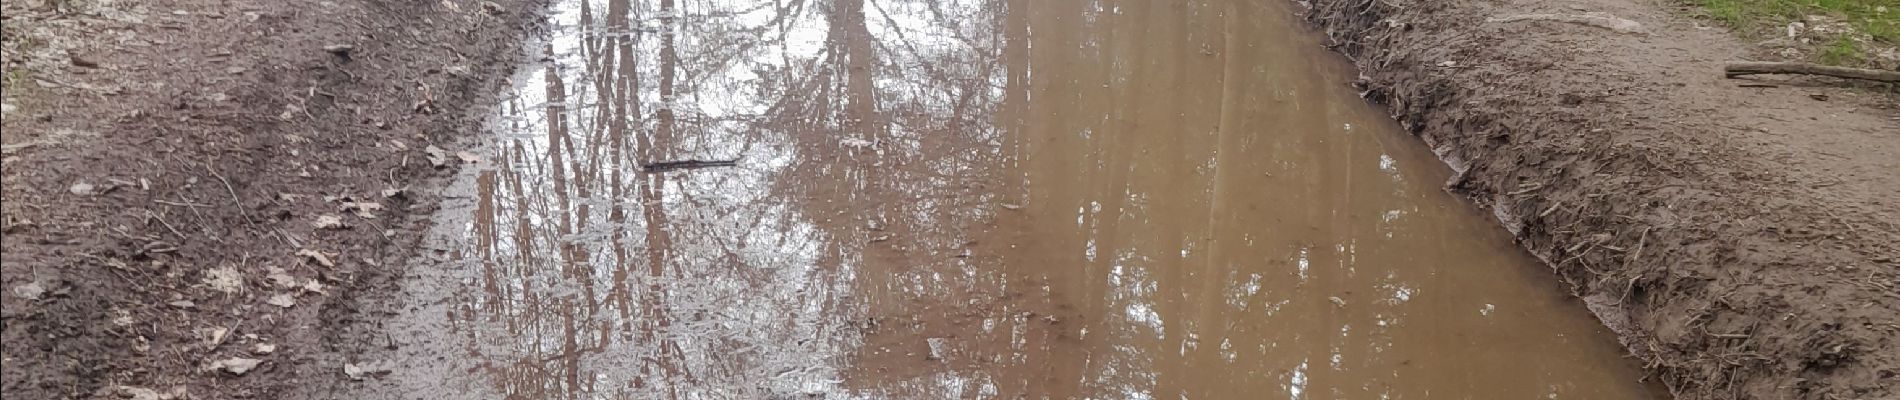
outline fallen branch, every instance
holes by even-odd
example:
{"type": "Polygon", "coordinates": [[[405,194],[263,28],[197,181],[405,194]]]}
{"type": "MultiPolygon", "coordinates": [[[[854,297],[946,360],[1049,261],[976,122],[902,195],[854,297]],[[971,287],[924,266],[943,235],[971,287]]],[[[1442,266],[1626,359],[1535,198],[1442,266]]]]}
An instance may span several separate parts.
{"type": "Polygon", "coordinates": [[[1900,71],[1839,67],[1800,63],[1778,62],[1729,62],[1724,67],[1724,71],[1727,78],[1735,78],[1739,76],[1759,74],[1784,74],[1817,75],[1895,83],[1900,81],[1900,71]]]}
{"type": "Polygon", "coordinates": [[[735,166],[738,160],[714,160],[710,161],[700,160],[691,160],[669,161],[646,163],[641,165],[641,170],[645,172],[662,172],[674,170],[703,168],[714,167],[726,167],[735,166]]]}

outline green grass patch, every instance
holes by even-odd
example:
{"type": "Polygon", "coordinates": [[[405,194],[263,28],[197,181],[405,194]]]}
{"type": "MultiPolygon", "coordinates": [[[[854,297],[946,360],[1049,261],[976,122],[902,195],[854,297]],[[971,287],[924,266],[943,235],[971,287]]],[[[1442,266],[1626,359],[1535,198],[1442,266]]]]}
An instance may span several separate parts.
{"type": "MultiPolygon", "coordinates": [[[[1759,37],[1765,35],[1783,35],[1788,22],[1801,21],[1807,15],[1822,15],[1834,18],[1871,37],[1873,41],[1890,46],[1900,45],[1900,0],[1684,0],[1689,3],[1701,6],[1710,18],[1736,28],[1745,35],[1759,37]]],[[[1817,55],[1818,61],[1831,64],[1850,64],[1860,60],[1865,49],[1850,40],[1838,39],[1824,44],[1817,55]]]]}
{"type": "Polygon", "coordinates": [[[1843,65],[1853,63],[1859,61],[1862,53],[1856,41],[1845,38],[1838,38],[1830,44],[1822,49],[1818,55],[1818,61],[1824,64],[1839,65],[1843,65]]]}
{"type": "Polygon", "coordinates": [[[1890,43],[1900,42],[1900,0],[1689,0],[1704,7],[1714,19],[1742,28],[1780,28],[1789,22],[1796,21],[1807,15],[1824,15],[1841,19],[1878,40],[1890,43]]]}

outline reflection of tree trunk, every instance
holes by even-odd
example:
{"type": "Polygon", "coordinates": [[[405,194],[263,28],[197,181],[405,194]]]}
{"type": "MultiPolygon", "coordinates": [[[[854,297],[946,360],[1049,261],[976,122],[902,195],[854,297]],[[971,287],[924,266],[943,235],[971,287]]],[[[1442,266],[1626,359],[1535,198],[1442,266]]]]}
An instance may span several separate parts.
{"type": "MultiPolygon", "coordinates": [[[[563,147],[568,138],[566,115],[566,96],[564,82],[556,69],[550,65],[545,71],[547,102],[548,139],[549,147],[548,158],[551,169],[549,177],[553,185],[553,191],[557,202],[558,234],[564,237],[572,232],[572,222],[569,217],[571,208],[567,185],[566,152],[563,147]]],[[[571,273],[563,264],[562,273],[571,273]]],[[[566,256],[566,247],[562,246],[562,255],[566,256]]],[[[550,44],[548,53],[554,52],[550,44]]]]}
{"type": "Polygon", "coordinates": [[[1002,56],[1006,71],[1004,94],[998,113],[997,124],[1001,126],[1004,137],[1001,154],[1008,166],[1005,181],[1005,196],[1019,202],[1027,198],[1025,182],[1027,172],[1022,169],[1022,160],[1027,123],[1031,87],[1029,72],[1030,63],[1029,0],[1002,0],[1003,30],[1005,45],[1002,56]]]}
{"type": "Polygon", "coordinates": [[[571,399],[578,398],[583,394],[578,392],[580,380],[579,349],[575,319],[575,310],[577,305],[573,304],[573,300],[561,300],[560,305],[560,313],[563,318],[563,337],[562,348],[563,370],[566,382],[563,392],[571,399]]]}
{"type": "MultiPolygon", "coordinates": [[[[583,14],[582,25],[589,38],[584,45],[592,51],[583,58],[587,61],[587,76],[593,78],[595,103],[591,110],[593,116],[585,126],[590,133],[585,141],[586,155],[573,162],[575,197],[581,200],[576,204],[574,233],[586,234],[591,221],[591,207],[595,199],[595,192],[602,183],[603,169],[616,164],[603,161],[601,155],[604,147],[611,153],[618,153],[625,126],[624,112],[616,86],[620,84],[618,74],[624,61],[615,50],[604,47],[605,42],[625,42],[626,21],[624,0],[611,0],[605,21],[607,38],[601,38],[602,32],[593,19],[583,14]]],[[[596,267],[589,250],[589,245],[598,241],[565,241],[563,254],[574,271],[574,276],[582,282],[589,321],[597,321],[600,309],[604,301],[597,296],[596,267]]],[[[617,191],[618,179],[607,183],[617,191]]],[[[613,242],[611,235],[606,243],[611,246],[613,242]]],[[[577,158],[578,154],[569,154],[569,158],[577,158]]]]}
{"type": "Polygon", "coordinates": [[[873,37],[869,33],[864,14],[864,0],[835,0],[831,18],[833,32],[842,34],[834,37],[843,40],[847,82],[846,88],[850,123],[855,126],[858,139],[876,143],[883,138],[881,132],[884,126],[877,114],[877,100],[872,80],[875,64],[875,55],[872,48],[873,37]]]}
{"type": "MultiPolygon", "coordinates": [[[[549,66],[544,73],[547,87],[548,155],[549,177],[553,184],[552,190],[557,203],[556,217],[559,221],[554,232],[533,236],[554,240],[553,247],[558,253],[552,261],[559,264],[560,276],[573,279],[576,275],[572,268],[572,243],[564,239],[574,232],[570,213],[571,206],[567,184],[567,159],[572,150],[564,145],[569,141],[566,100],[566,88],[562,77],[554,67],[549,66]]],[[[576,346],[572,325],[573,313],[571,299],[549,298],[556,313],[564,318],[562,352],[572,353],[576,346]]],[[[564,365],[563,371],[567,381],[563,392],[573,397],[571,390],[578,382],[578,366],[564,365]]],[[[538,354],[532,348],[528,354],[538,354]]],[[[524,279],[524,284],[533,281],[524,279]]],[[[538,261],[542,261],[540,257],[534,257],[538,261]]],[[[548,52],[552,53],[551,45],[548,52]]]]}
{"type": "MultiPolygon", "coordinates": [[[[514,211],[514,231],[511,235],[515,256],[513,262],[502,263],[513,267],[517,271],[501,271],[505,274],[526,277],[532,276],[532,270],[524,267],[530,264],[529,254],[534,250],[528,214],[527,192],[522,177],[522,170],[510,168],[506,171],[509,178],[510,189],[509,202],[514,211]]],[[[522,165],[528,161],[521,142],[515,142],[508,150],[512,150],[510,165],[522,165]]],[[[524,297],[529,294],[527,290],[527,279],[517,279],[523,286],[517,289],[512,285],[503,285],[505,293],[503,300],[512,299],[514,293],[522,293],[524,297]]],[[[504,306],[502,318],[507,321],[509,332],[519,333],[519,320],[508,316],[520,310],[509,310],[504,306]]],[[[509,300],[503,304],[513,304],[509,300]]]]}
{"type": "MultiPolygon", "coordinates": [[[[495,201],[497,178],[495,171],[482,171],[477,178],[477,202],[474,225],[476,240],[475,246],[482,265],[482,286],[489,299],[488,304],[506,304],[501,295],[499,275],[494,254],[498,240],[496,218],[499,212],[496,208],[495,201]]],[[[494,307],[498,311],[505,311],[505,307],[494,307]]]]}
{"type": "MultiPolygon", "coordinates": [[[[535,253],[537,247],[534,243],[533,227],[529,209],[532,203],[526,183],[523,179],[523,171],[517,170],[510,170],[513,205],[515,212],[514,220],[515,232],[511,235],[514,240],[516,259],[514,264],[519,268],[532,264],[531,256],[535,253]]],[[[512,157],[516,165],[530,163],[525,146],[517,142],[513,147],[513,153],[512,157]]],[[[532,276],[537,272],[529,268],[519,272],[524,276],[532,276]]]]}
{"type": "MultiPolygon", "coordinates": [[[[665,267],[670,241],[663,204],[666,181],[664,173],[640,174],[647,179],[641,190],[641,200],[646,223],[646,247],[649,270],[647,286],[647,331],[643,342],[655,349],[661,375],[657,380],[667,387],[668,398],[678,399],[675,360],[678,355],[672,352],[669,317],[665,304],[665,267]]],[[[674,108],[676,101],[675,88],[679,61],[676,46],[678,28],[675,0],[661,0],[660,11],[663,24],[659,91],[661,106],[656,112],[658,126],[652,140],[644,148],[646,162],[664,159],[670,155],[664,148],[673,144],[677,120],[674,108]]]]}
{"type": "Polygon", "coordinates": [[[626,249],[620,242],[625,236],[625,186],[623,170],[635,164],[626,153],[629,118],[640,116],[638,98],[637,56],[634,51],[636,38],[627,25],[630,7],[629,0],[608,0],[608,27],[615,35],[613,40],[616,45],[616,68],[613,101],[614,114],[608,125],[612,140],[610,188],[611,208],[609,218],[614,230],[608,244],[614,252],[613,297],[619,310],[623,330],[631,331],[633,322],[631,292],[628,282],[630,271],[626,249]]]}
{"type": "Polygon", "coordinates": [[[592,0],[580,0],[579,9],[579,28],[583,41],[581,48],[583,60],[591,60],[599,51],[600,34],[597,28],[594,27],[591,6],[592,0]]]}

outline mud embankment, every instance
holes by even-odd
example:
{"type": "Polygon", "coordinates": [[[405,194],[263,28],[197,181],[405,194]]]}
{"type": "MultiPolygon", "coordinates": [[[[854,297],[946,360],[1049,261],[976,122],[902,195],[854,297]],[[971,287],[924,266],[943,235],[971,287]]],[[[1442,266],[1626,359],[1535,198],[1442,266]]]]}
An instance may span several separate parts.
{"type": "Polygon", "coordinates": [[[1386,105],[1407,129],[1427,142],[1458,174],[1447,186],[1492,211],[1523,245],[1545,261],[1678,399],[1786,399],[1893,398],[1900,357],[1896,349],[1900,296],[1896,296],[1895,204],[1878,193],[1900,193],[1889,165],[1895,129],[1893,100],[1875,92],[1891,88],[1840,89],[1838,82],[1780,81],[1775,88],[1752,91],[1714,76],[1718,63],[1745,53],[1736,39],[1695,27],[1678,16],[1619,1],[1491,3],[1317,0],[1306,16],[1364,70],[1361,82],[1368,98],[1386,105]],[[1541,12],[1604,15],[1639,24],[1634,31],[1573,23],[1499,23],[1497,17],[1541,12]],[[1830,144],[1846,150],[1816,149],[1830,144]]]}
{"type": "Polygon", "coordinates": [[[264,398],[314,379],[341,379],[338,365],[311,365],[331,324],[355,315],[343,299],[406,261],[427,221],[408,218],[413,213],[428,214],[435,204],[432,180],[456,168],[457,143],[470,138],[519,57],[521,41],[545,5],[535,0],[386,2],[340,0],[319,2],[54,2],[7,5],[9,83],[5,121],[4,390],[8,398],[264,398]]]}

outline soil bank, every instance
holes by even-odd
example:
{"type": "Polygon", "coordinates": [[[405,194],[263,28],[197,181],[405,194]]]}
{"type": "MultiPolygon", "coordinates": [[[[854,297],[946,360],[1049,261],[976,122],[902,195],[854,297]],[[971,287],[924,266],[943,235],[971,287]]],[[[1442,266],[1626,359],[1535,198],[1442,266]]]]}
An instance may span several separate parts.
{"type": "Polygon", "coordinates": [[[1900,238],[1900,125],[1890,87],[1808,78],[1722,79],[1720,64],[1759,53],[1728,34],[1641,0],[1393,2],[1370,0],[1315,0],[1306,18],[1326,32],[1336,49],[1360,65],[1365,96],[1382,103],[1458,172],[1447,186],[1493,212],[1523,245],[1546,262],[1678,399],[1797,399],[1896,398],[1900,359],[1900,296],[1895,287],[1900,238]]]}
{"type": "Polygon", "coordinates": [[[545,5],[535,0],[154,2],[104,1],[6,3],[7,35],[4,186],[4,336],[4,391],[8,398],[263,398],[311,379],[338,379],[287,373],[324,350],[319,342],[326,323],[354,312],[338,305],[395,261],[406,260],[423,222],[406,217],[435,208],[430,180],[455,168],[457,141],[472,136],[479,120],[521,55],[518,44],[545,5]]]}

